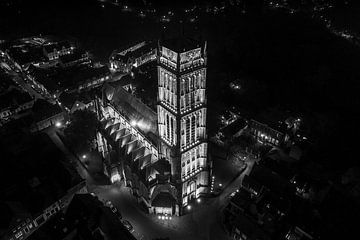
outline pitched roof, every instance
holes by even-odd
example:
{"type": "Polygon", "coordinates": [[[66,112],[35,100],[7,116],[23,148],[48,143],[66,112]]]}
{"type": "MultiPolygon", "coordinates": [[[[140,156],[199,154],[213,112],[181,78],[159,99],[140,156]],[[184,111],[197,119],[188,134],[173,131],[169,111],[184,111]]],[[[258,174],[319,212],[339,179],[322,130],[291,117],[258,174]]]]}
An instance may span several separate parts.
{"type": "Polygon", "coordinates": [[[45,100],[41,99],[39,99],[35,101],[35,102],[32,109],[34,118],[34,120],[38,122],[39,121],[46,119],[62,112],[61,108],[57,105],[53,104],[51,104],[45,100]]]}
{"type": "Polygon", "coordinates": [[[95,95],[95,91],[85,91],[80,93],[76,92],[68,93],[70,92],[63,92],[59,97],[59,99],[63,106],[67,107],[67,108],[71,109],[75,103],[77,101],[87,104],[93,100],[95,95]]]}
{"type": "Polygon", "coordinates": [[[64,48],[70,48],[71,46],[68,42],[64,41],[60,42],[59,42],[46,45],[43,46],[46,51],[48,52],[52,52],[55,50],[53,49],[60,50],[64,48]]]}
{"type": "Polygon", "coordinates": [[[84,58],[84,54],[86,54],[85,52],[80,50],[77,50],[75,51],[71,54],[67,54],[59,57],[62,63],[64,64],[79,60],[80,59],[84,58]]]}
{"type": "Polygon", "coordinates": [[[256,239],[261,240],[270,239],[270,237],[254,222],[245,216],[241,214],[239,214],[234,221],[234,225],[250,239],[256,239]]]}
{"type": "Polygon", "coordinates": [[[13,107],[15,108],[32,100],[32,98],[27,92],[21,91],[15,88],[12,89],[4,94],[0,95],[0,109],[8,108],[8,107],[12,108],[13,107]]]}
{"type": "Polygon", "coordinates": [[[238,132],[243,129],[247,126],[247,122],[242,118],[241,118],[237,120],[223,128],[222,130],[224,133],[225,134],[230,136],[234,135],[238,132]]]}
{"type": "Polygon", "coordinates": [[[166,192],[161,192],[152,200],[152,204],[151,205],[155,207],[165,207],[169,208],[173,206],[176,202],[176,201],[172,195],[170,193],[166,192]]]}

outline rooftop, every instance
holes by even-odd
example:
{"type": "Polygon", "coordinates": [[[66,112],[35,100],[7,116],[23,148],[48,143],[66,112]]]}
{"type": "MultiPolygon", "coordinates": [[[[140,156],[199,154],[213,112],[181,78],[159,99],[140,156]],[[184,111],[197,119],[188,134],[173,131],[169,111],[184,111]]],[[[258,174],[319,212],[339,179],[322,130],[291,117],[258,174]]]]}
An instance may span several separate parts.
{"type": "Polygon", "coordinates": [[[45,134],[32,135],[24,133],[19,130],[10,130],[1,133],[0,147],[2,154],[2,165],[0,169],[0,185],[1,195],[0,202],[3,207],[8,210],[7,225],[10,229],[13,222],[17,226],[16,219],[21,217],[15,209],[21,208],[20,213],[34,216],[66,194],[67,190],[81,182],[81,178],[77,173],[69,164],[68,160],[65,156],[62,151],[57,148],[49,137],[45,134]]]}
{"type": "Polygon", "coordinates": [[[0,71],[0,79],[1,77],[0,86],[0,94],[7,90],[12,86],[14,86],[14,82],[13,81],[9,75],[5,74],[1,68],[0,71]]]}
{"type": "Polygon", "coordinates": [[[245,119],[241,118],[239,119],[238,119],[232,123],[223,128],[222,131],[225,135],[232,136],[236,134],[238,132],[243,129],[247,126],[247,123],[245,119]]]}
{"type": "Polygon", "coordinates": [[[9,55],[17,62],[21,65],[22,65],[30,63],[35,63],[48,61],[48,58],[43,54],[43,50],[42,47],[36,46],[32,46],[23,45],[19,46],[14,46],[9,49],[9,55]]]}
{"type": "Polygon", "coordinates": [[[153,50],[157,48],[157,42],[153,41],[151,42],[149,42],[145,45],[133,51],[128,52],[125,56],[125,57],[130,56],[136,58],[140,57],[145,54],[148,53],[153,50]]]}
{"type": "Polygon", "coordinates": [[[63,55],[59,57],[62,63],[64,64],[79,60],[80,59],[84,58],[84,56],[86,53],[86,52],[79,50],[73,50],[75,51],[71,54],[69,54],[63,55]]]}
{"type": "Polygon", "coordinates": [[[91,229],[95,229],[99,227],[106,236],[106,239],[127,240],[135,240],[136,238],[121,224],[119,220],[116,216],[109,208],[104,206],[97,198],[89,194],[76,194],[73,199],[69,206],[65,215],[65,219],[77,226],[80,218],[83,219],[84,215],[86,220],[84,225],[91,229]]]}
{"type": "Polygon", "coordinates": [[[152,204],[150,204],[154,207],[164,207],[171,208],[175,203],[176,205],[176,200],[174,198],[170,193],[166,192],[161,192],[152,200],[152,204]]]}
{"type": "Polygon", "coordinates": [[[261,228],[258,224],[247,217],[241,214],[239,214],[234,221],[234,226],[236,227],[248,237],[248,239],[266,240],[270,240],[270,238],[261,228]]]}
{"type": "Polygon", "coordinates": [[[76,101],[82,102],[82,103],[86,104],[90,102],[94,99],[95,96],[97,91],[96,89],[93,89],[89,91],[77,92],[64,92],[59,96],[59,100],[63,106],[67,107],[69,110],[74,105],[76,101]]]}
{"type": "Polygon", "coordinates": [[[13,88],[11,89],[5,93],[0,95],[0,110],[7,108],[15,108],[33,100],[31,96],[26,92],[20,90],[16,88],[13,88]]]}
{"type": "Polygon", "coordinates": [[[69,42],[65,41],[60,41],[62,42],[53,42],[48,44],[44,44],[43,46],[45,50],[49,53],[49,52],[53,52],[55,50],[60,51],[58,50],[70,48],[71,46],[69,42]]]}
{"type": "Polygon", "coordinates": [[[44,85],[47,90],[51,92],[61,91],[67,89],[71,89],[76,88],[80,84],[95,77],[95,78],[103,76],[109,73],[109,69],[105,66],[97,68],[85,65],[78,65],[74,66],[64,69],[54,67],[45,69],[39,68],[32,65],[28,68],[30,74],[34,77],[36,81],[44,85]]]}
{"type": "Polygon", "coordinates": [[[43,120],[44,120],[57,114],[62,113],[62,111],[60,107],[58,105],[49,103],[48,101],[41,99],[37,99],[32,107],[33,117],[36,122],[43,120]]]}

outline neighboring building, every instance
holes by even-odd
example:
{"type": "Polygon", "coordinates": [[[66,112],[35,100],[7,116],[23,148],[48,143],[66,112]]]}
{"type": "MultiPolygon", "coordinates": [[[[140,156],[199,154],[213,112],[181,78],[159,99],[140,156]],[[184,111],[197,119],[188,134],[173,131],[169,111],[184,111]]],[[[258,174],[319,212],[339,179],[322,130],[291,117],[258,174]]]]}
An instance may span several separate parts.
{"type": "Polygon", "coordinates": [[[186,206],[193,200],[209,192],[209,182],[211,167],[207,157],[206,128],[206,96],[205,92],[206,84],[206,44],[182,37],[180,38],[159,42],[158,79],[158,127],[159,135],[163,142],[160,147],[160,153],[170,160],[171,166],[171,172],[173,180],[178,185],[178,200],[181,206],[186,206]]]}
{"type": "Polygon", "coordinates": [[[110,65],[110,69],[115,70],[113,71],[128,72],[131,70],[131,60],[127,54],[132,52],[146,45],[147,41],[144,41],[137,44],[126,47],[120,50],[117,50],[112,53],[109,59],[110,65]],[[127,57],[124,56],[127,55],[127,57]]]}
{"type": "Polygon", "coordinates": [[[30,111],[29,111],[32,107],[34,103],[34,100],[28,93],[16,88],[17,87],[14,87],[3,93],[0,93],[0,124],[10,120],[11,119],[18,118],[22,116],[30,113],[30,111]]]}
{"type": "Polygon", "coordinates": [[[119,52],[117,51],[112,53],[109,60],[111,69],[125,73],[129,73],[132,69],[140,66],[149,62],[157,60],[157,44],[154,40],[153,42],[144,42],[137,44],[130,48],[119,52]]]}
{"type": "Polygon", "coordinates": [[[72,54],[63,55],[59,57],[60,61],[60,65],[65,68],[71,67],[76,65],[79,64],[90,64],[91,62],[88,53],[77,49],[75,49],[72,54]]]}
{"type": "Polygon", "coordinates": [[[149,62],[157,60],[157,43],[155,42],[150,42],[146,45],[132,52],[131,53],[130,57],[132,64],[133,67],[136,68],[140,66],[149,62]]]}
{"type": "Polygon", "coordinates": [[[258,141],[262,143],[274,146],[278,146],[283,143],[286,139],[286,135],[283,133],[279,131],[272,128],[266,124],[258,122],[258,121],[251,119],[249,122],[249,126],[250,132],[255,138],[258,141]]]}
{"type": "Polygon", "coordinates": [[[57,123],[63,123],[64,119],[64,114],[62,110],[58,105],[49,103],[45,100],[41,99],[38,99],[34,104],[32,108],[33,121],[34,121],[31,127],[30,131],[33,132],[37,132],[54,125],[57,123]]]}
{"type": "Polygon", "coordinates": [[[53,40],[48,37],[30,37],[16,40],[6,44],[10,46],[7,47],[7,51],[12,61],[24,70],[28,68],[30,65],[34,65],[38,67],[47,68],[59,64],[59,57],[67,55],[72,54],[74,48],[69,42],[65,41],[61,41],[53,40]]]}
{"type": "Polygon", "coordinates": [[[2,69],[0,67],[0,79],[1,77],[0,86],[0,93],[4,93],[14,87],[14,82],[10,76],[2,69]]]}
{"type": "Polygon", "coordinates": [[[241,118],[240,119],[236,119],[236,120],[232,122],[228,125],[221,129],[221,131],[227,139],[232,139],[238,137],[243,133],[247,126],[247,122],[245,119],[241,118]]]}
{"type": "Polygon", "coordinates": [[[24,239],[29,237],[51,219],[59,212],[65,210],[70,202],[75,193],[86,193],[86,186],[85,182],[78,174],[64,154],[52,141],[48,135],[44,133],[35,135],[25,133],[17,128],[2,128],[0,135],[0,147],[3,161],[0,170],[0,183],[1,197],[0,202],[1,216],[0,239],[24,239]]]}
{"type": "Polygon", "coordinates": [[[49,98],[56,98],[64,91],[72,92],[88,90],[99,86],[106,81],[110,79],[110,73],[109,69],[105,66],[97,67],[91,67],[93,66],[79,64],[69,67],[65,69],[56,67],[44,69],[32,65],[28,68],[27,73],[33,87],[33,88],[37,89],[45,96],[49,98]]]}
{"type": "Polygon", "coordinates": [[[244,188],[240,188],[230,200],[228,205],[224,208],[224,223],[231,238],[232,239],[241,240],[250,239],[252,240],[259,239],[263,240],[268,239],[279,239],[278,236],[281,236],[289,227],[285,220],[285,216],[289,214],[290,202],[283,198],[268,191],[263,191],[258,194],[255,194],[248,189],[244,188]]]}
{"type": "Polygon", "coordinates": [[[127,56],[119,54],[113,54],[110,59],[109,61],[110,63],[110,69],[112,69],[112,70],[124,73],[128,73],[130,72],[132,67],[132,63],[131,58],[128,57],[130,56],[127,56]]]}
{"type": "MultiPolygon", "coordinates": [[[[127,230],[115,213],[114,213],[107,207],[96,197],[95,197],[90,194],[76,194],[73,198],[67,209],[64,217],[63,217],[68,226],[66,239],[99,239],[95,236],[100,233],[100,239],[121,240],[136,240],[136,238],[127,230]],[[76,237],[70,235],[76,235],[76,237]]],[[[50,235],[50,239],[54,239],[55,235],[50,235]]]]}
{"type": "Polygon", "coordinates": [[[68,93],[70,92],[64,92],[60,95],[58,100],[59,100],[60,105],[64,107],[65,109],[71,113],[72,113],[78,110],[84,110],[86,109],[91,111],[95,111],[95,105],[94,101],[96,93],[96,89],[93,90],[81,92],[74,92],[68,93]]]}
{"type": "Polygon", "coordinates": [[[251,193],[241,187],[236,194],[230,199],[229,203],[224,210],[224,224],[227,231],[231,239],[238,240],[248,240],[246,239],[255,240],[268,240],[272,239],[256,224],[258,223],[245,215],[249,214],[249,209],[252,204],[251,193]]]}
{"type": "Polygon", "coordinates": [[[50,61],[53,60],[60,58],[60,57],[65,55],[72,54],[74,48],[67,42],[65,41],[61,41],[63,42],[53,42],[46,44],[43,45],[43,49],[44,53],[50,61]]]}
{"type": "Polygon", "coordinates": [[[107,66],[102,66],[100,67],[94,67],[87,70],[89,71],[84,71],[83,75],[79,76],[79,78],[78,82],[76,86],[78,91],[88,90],[97,87],[101,85],[106,81],[110,80],[111,76],[110,72],[107,66]]]}

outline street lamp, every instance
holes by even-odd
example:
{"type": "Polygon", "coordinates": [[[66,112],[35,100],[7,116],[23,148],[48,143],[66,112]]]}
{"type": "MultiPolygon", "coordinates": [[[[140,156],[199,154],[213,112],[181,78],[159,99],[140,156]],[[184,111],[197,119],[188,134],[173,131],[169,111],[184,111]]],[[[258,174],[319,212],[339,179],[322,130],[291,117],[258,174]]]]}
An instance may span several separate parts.
{"type": "Polygon", "coordinates": [[[84,154],[83,156],[82,154],[82,158],[85,159],[88,157],[84,154]]]}
{"type": "Polygon", "coordinates": [[[199,198],[197,198],[197,203],[200,203],[201,201],[201,199],[199,198]]]}
{"type": "Polygon", "coordinates": [[[55,125],[58,129],[59,128],[62,126],[62,123],[58,121],[58,122],[55,123],[55,125]]]}
{"type": "Polygon", "coordinates": [[[131,126],[135,127],[137,125],[137,121],[135,120],[133,120],[130,122],[131,126]]]}
{"type": "Polygon", "coordinates": [[[191,205],[188,205],[187,208],[187,210],[191,210],[191,205]]]}

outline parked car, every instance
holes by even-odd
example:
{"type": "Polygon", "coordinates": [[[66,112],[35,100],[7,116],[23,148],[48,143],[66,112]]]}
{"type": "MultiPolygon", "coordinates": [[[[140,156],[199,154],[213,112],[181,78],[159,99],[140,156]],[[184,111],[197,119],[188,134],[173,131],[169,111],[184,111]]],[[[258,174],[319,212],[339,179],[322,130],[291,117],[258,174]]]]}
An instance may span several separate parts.
{"type": "Polygon", "coordinates": [[[122,223],[128,231],[132,233],[133,232],[134,232],[133,226],[132,226],[130,222],[126,220],[122,220],[122,223]]]}
{"type": "Polygon", "coordinates": [[[107,201],[105,204],[105,206],[109,207],[111,211],[115,214],[116,214],[116,215],[119,219],[120,221],[122,218],[122,216],[118,209],[113,205],[111,201],[107,201]]]}

